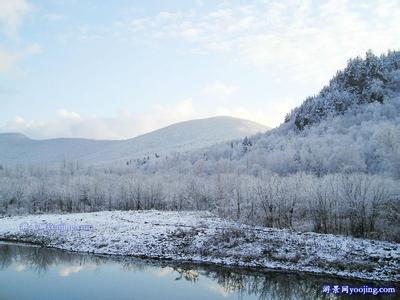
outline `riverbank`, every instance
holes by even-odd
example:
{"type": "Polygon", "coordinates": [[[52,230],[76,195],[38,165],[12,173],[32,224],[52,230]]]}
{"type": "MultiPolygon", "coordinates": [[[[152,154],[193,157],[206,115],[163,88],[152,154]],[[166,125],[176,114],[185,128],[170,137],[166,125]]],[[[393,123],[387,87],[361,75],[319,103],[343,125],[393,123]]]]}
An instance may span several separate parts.
{"type": "Polygon", "coordinates": [[[204,212],[119,211],[107,212],[68,214],[31,215],[0,218],[0,239],[4,240],[26,242],[65,250],[98,254],[131,256],[182,261],[190,261],[243,267],[275,269],[323,274],[362,279],[400,282],[400,244],[381,241],[367,240],[328,234],[304,233],[288,230],[274,229],[244,225],[222,219],[210,213],[204,212]]]}

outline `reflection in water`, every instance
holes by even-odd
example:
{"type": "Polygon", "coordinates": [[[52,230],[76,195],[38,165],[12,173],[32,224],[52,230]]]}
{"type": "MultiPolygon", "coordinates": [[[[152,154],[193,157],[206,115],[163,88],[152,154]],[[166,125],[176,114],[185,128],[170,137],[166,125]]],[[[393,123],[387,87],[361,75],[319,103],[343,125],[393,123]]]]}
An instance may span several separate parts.
{"type": "MultiPolygon", "coordinates": [[[[322,294],[321,287],[324,283],[337,284],[346,284],[356,286],[360,286],[367,283],[340,279],[317,276],[271,272],[264,273],[214,266],[205,266],[189,264],[178,264],[152,261],[130,258],[115,258],[73,253],[52,249],[4,243],[0,243],[0,271],[31,272],[37,274],[44,274],[55,267],[59,278],[65,278],[83,272],[91,271],[95,272],[102,271],[108,265],[112,264],[120,266],[120,276],[128,272],[149,274],[155,278],[168,278],[171,286],[183,281],[192,283],[192,288],[201,286],[202,282],[206,282],[206,289],[192,291],[198,295],[203,293],[203,299],[212,296],[226,298],[231,297],[245,299],[249,298],[254,299],[327,299],[326,295],[322,294]]],[[[117,299],[121,291],[115,291],[117,299]]],[[[378,286],[383,284],[374,284],[378,286]]]]}
{"type": "Polygon", "coordinates": [[[65,266],[61,267],[58,273],[60,277],[67,277],[74,273],[78,273],[82,271],[86,271],[95,270],[97,269],[97,265],[95,264],[84,264],[82,265],[77,265],[65,266]]]}

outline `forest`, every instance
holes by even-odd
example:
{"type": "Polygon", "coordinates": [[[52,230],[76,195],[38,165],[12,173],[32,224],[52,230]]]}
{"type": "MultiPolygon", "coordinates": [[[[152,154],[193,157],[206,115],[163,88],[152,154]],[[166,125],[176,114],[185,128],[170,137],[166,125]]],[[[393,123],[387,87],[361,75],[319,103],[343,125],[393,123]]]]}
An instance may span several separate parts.
{"type": "Polygon", "coordinates": [[[0,215],[54,213],[88,212],[106,210],[207,210],[226,218],[235,219],[247,224],[255,224],[270,227],[349,235],[400,242],[400,52],[394,50],[378,57],[369,51],[364,58],[351,59],[345,69],[337,73],[318,95],[307,98],[302,105],[292,110],[279,127],[264,133],[194,151],[170,153],[165,155],[154,154],[140,159],[134,159],[109,165],[86,165],[71,161],[64,161],[58,168],[21,165],[13,167],[0,167],[0,215]]]}

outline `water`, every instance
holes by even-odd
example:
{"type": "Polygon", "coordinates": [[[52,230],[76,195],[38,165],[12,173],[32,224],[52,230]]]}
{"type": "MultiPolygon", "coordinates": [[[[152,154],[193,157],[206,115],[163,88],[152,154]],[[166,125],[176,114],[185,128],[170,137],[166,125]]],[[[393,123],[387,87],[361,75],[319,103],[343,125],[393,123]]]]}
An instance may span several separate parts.
{"type": "Polygon", "coordinates": [[[114,258],[72,253],[56,250],[18,244],[0,243],[0,300],[16,299],[20,300],[27,299],[83,299],[87,300],[94,299],[141,299],[183,299],[187,300],[222,299],[327,299],[326,295],[322,293],[321,286],[326,283],[348,284],[361,285],[366,283],[325,277],[277,272],[262,273],[246,270],[209,266],[204,266],[188,264],[177,264],[169,262],[159,262],[128,258],[114,258]]]}

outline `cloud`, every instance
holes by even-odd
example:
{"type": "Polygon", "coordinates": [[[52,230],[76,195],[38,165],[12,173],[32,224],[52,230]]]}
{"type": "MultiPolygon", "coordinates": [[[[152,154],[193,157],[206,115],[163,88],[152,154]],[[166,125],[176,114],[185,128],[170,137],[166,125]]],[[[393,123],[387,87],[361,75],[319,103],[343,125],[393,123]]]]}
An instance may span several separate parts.
{"type": "Polygon", "coordinates": [[[68,277],[72,274],[74,273],[78,273],[82,271],[86,271],[95,270],[97,269],[97,266],[94,264],[87,264],[85,265],[80,265],[64,266],[60,268],[59,273],[58,273],[60,277],[68,277]]]}
{"type": "Polygon", "coordinates": [[[10,70],[16,63],[18,60],[18,55],[17,55],[14,53],[9,52],[4,49],[3,50],[0,46],[0,73],[10,70]]]}
{"type": "Polygon", "coordinates": [[[22,48],[16,51],[10,51],[6,49],[0,45],[0,73],[4,73],[9,71],[15,68],[19,62],[33,55],[41,53],[42,49],[41,49],[40,45],[39,45],[35,43],[31,43],[33,44],[29,44],[22,48]]]}
{"type": "Polygon", "coordinates": [[[44,121],[32,120],[27,120],[19,115],[13,119],[7,122],[0,130],[0,132],[21,132],[33,138],[77,137],[82,138],[109,139],[127,139],[177,122],[189,120],[198,116],[195,112],[191,98],[187,99],[170,106],[156,105],[149,111],[139,115],[132,115],[127,109],[121,109],[117,115],[112,117],[84,116],[76,112],[70,111],[64,108],[58,110],[53,118],[44,121]]]}
{"type": "Polygon", "coordinates": [[[59,276],[64,277],[69,277],[70,274],[74,273],[78,273],[83,270],[83,266],[69,266],[67,267],[62,267],[59,272],[59,276]]]}
{"type": "Polygon", "coordinates": [[[75,112],[71,112],[66,110],[67,109],[62,108],[57,111],[58,116],[62,118],[62,119],[66,119],[66,120],[70,119],[75,120],[80,120],[81,118],[79,114],[75,112]]]}
{"type": "Polygon", "coordinates": [[[222,106],[216,108],[213,115],[218,116],[229,116],[249,120],[268,126],[271,124],[279,124],[279,121],[281,121],[281,117],[278,115],[279,120],[275,120],[278,118],[276,117],[271,117],[273,114],[269,111],[265,111],[261,109],[252,109],[246,108],[239,106],[222,106]]]}
{"type": "Polygon", "coordinates": [[[0,0],[0,29],[6,36],[10,37],[14,37],[18,34],[18,30],[22,23],[24,16],[32,10],[32,7],[24,0],[0,0]]]}
{"type": "Polygon", "coordinates": [[[208,54],[228,54],[240,63],[267,70],[272,74],[279,74],[283,77],[301,82],[316,80],[323,84],[332,76],[336,70],[343,67],[349,58],[364,54],[369,48],[378,53],[400,48],[400,2],[396,0],[384,0],[357,1],[342,0],[312,1],[273,0],[269,1],[249,1],[243,4],[223,0],[214,8],[206,10],[193,10],[174,12],[164,12],[157,15],[134,20],[134,31],[123,31],[131,25],[122,22],[118,30],[121,36],[131,34],[139,36],[141,39],[178,40],[186,43],[189,53],[208,54]]]}
{"type": "Polygon", "coordinates": [[[238,87],[233,85],[229,85],[221,82],[216,82],[214,83],[209,85],[205,87],[204,92],[207,94],[214,96],[222,96],[222,97],[231,95],[233,93],[238,90],[238,87]]]}
{"type": "Polygon", "coordinates": [[[266,108],[255,105],[251,105],[246,106],[224,103],[216,107],[212,114],[214,116],[229,116],[253,121],[266,126],[270,127],[274,127],[280,125],[284,120],[284,116],[292,110],[295,106],[298,100],[294,98],[284,98],[282,97],[272,105],[266,108]]]}
{"type": "Polygon", "coordinates": [[[47,20],[55,22],[55,21],[59,21],[64,19],[66,17],[62,14],[58,13],[49,13],[51,14],[46,14],[45,17],[47,20]]]}
{"type": "Polygon", "coordinates": [[[176,123],[193,119],[217,116],[229,116],[253,121],[268,126],[279,124],[283,121],[282,116],[290,110],[293,106],[294,99],[281,99],[280,104],[275,106],[269,110],[265,110],[258,108],[252,108],[235,105],[222,105],[217,107],[209,112],[200,112],[196,110],[193,104],[193,100],[189,98],[169,106],[163,105],[157,105],[147,112],[139,114],[132,114],[128,109],[122,109],[114,116],[109,117],[95,116],[87,116],[62,108],[57,110],[53,118],[41,121],[37,120],[31,120],[18,116],[7,122],[4,127],[0,127],[0,132],[18,132],[23,133],[32,138],[43,139],[48,138],[65,137],[103,139],[127,139],[176,123]]]}
{"type": "Polygon", "coordinates": [[[27,266],[21,263],[17,263],[15,267],[15,271],[17,272],[21,272],[27,269],[27,266]]]}
{"type": "Polygon", "coordinates": [[[176,123],[189,120],[214,116],[228,116],[255,121],[264,125],[278,124],[282,122],[282,115],[290,109],[293,105],[290,99],[283,99],[279,105],[268,111],[259,108],[255,109],[231,105],[222,105],[208,113],[201,113],[194,108],[192,99],[187,99],[169,106],[159,105],[154,106],[151,110],[141,114],[131,114],[129,110],[125,109],[121,109],[117,115],[109,117],[95,116],[87,116],[68,110],[64,108],[57,110],[53,118],[41,121],[37,120],[31,120],[18,116],[7,122],[4,127],[0,127],[0,132],[18,132],[23,133],[30,137],[39,139],[63,137],[72,138],[111,139],[127,139],[176,123]]]}
{"type": "Polygon", "coordinates": [[[19,39],[18,34],[24,18],[28,13],[32,11],[32,7],[24,0],[0,0],[0,33],[9,40],[3,39],[0,43],[0,73],[4,73],[14,69],[17,64],[24,59],[30,56],[41,52],[40,46],[36,43],[25,43],[19,39]]]}

